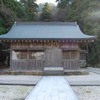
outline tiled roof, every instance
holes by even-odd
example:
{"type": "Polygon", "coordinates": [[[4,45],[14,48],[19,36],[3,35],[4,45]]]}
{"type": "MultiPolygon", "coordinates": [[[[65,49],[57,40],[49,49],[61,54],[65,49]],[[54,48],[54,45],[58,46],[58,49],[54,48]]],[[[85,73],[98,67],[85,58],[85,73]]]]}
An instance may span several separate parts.
{"type": "Polygon", "coordinates": [[[27,39],[25,38],[30,39],[92,39],[96,37],[84,34],[83,33],[80,29],[76,22],[17,22],[19,23],[14,23],[14,24],[10,31],[6,34],[0,36],[1,39],[27,39]]]}

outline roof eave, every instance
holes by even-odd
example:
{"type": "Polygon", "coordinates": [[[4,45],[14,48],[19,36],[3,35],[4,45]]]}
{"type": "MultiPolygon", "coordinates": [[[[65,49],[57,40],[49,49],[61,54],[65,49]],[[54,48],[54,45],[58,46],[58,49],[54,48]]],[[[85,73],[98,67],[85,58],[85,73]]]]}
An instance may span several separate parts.
{"type": "Polygon", "coordinates": [[[96,38],[97,37],[93,37],[89,38],[0,38],[0,40],[95,40],[96,38]]]}

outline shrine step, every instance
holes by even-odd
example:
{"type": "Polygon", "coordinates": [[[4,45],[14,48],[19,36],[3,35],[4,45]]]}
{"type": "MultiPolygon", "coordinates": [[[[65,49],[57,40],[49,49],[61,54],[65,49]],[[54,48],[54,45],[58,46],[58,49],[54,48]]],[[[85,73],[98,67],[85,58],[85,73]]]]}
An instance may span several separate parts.
{"type": "Polygon", "coordinates": [[[44,75],[64,75],[64,72],[63,67],[45,67],[44,70],[44,75]]]}

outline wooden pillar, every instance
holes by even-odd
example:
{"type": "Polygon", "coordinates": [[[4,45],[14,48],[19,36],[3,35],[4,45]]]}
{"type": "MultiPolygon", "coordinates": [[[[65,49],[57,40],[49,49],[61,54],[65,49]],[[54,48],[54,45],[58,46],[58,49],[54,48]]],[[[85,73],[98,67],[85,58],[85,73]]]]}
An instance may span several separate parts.
{"type": "Polygon", "coordinates": [[[13,51],[11,47],[10,48],[10,69],[13,70],[12,61],[12,51],[13,51]]]}
{"type": "Polygon", "coordinates": [[[29,55],[30,51],[28,49],[27,51],[27,60],[29,60],[29,55]]]}
{"type": "Polygon", "coordinates": [[[76,57],[77,61],[77,69],[80,69],[80,50],[78,50],[77,53],[77,59],[76,57]]]}
{"type": "Polygon", "coordinates": [[[89,56],[88,52],[89,50],[88,46],[88,43],[86,44],[87,54],[87,60],[89,56]]]}

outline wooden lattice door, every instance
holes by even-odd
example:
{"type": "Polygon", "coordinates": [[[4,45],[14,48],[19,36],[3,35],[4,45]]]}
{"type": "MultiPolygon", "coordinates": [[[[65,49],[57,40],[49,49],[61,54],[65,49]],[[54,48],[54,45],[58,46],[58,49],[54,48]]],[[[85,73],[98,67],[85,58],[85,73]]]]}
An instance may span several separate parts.
{"type": "Polygon", "coordinates": [[[57,48],[49,48],[51,49],[47,49],[46,52],[45,57],[46,63],[46,67],[61,67],[62,63],[61,65],[62,59],[62,50],[57,48]]]}

